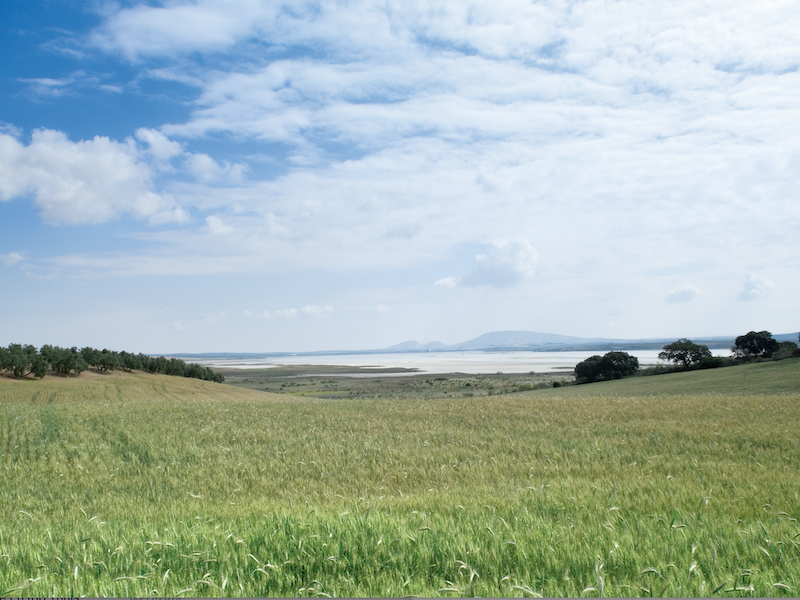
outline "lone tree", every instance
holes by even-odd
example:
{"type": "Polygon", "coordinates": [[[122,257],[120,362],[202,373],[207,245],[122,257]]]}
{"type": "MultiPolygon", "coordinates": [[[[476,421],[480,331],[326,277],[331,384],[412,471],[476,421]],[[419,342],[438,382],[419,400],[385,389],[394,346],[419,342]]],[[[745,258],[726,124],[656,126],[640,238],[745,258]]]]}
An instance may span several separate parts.
{"type": "Polygon", "coordinates": [[[763,331],[759,332],[751,331],[745,335],[737,337],[734,345],[731,349],[734,358],[741,360],[747,360],[755,358],[770,358],[779,348],[778,342],[774,339],[769,331],[763,331]]]}
{"type": "Polygon", "coordinates": [[[580,383],[588,383],[607,380],[618,379],[632,375],[638,370],[639,366],[638,359],[624,352],[610,352],[602,356],[596,355],[592,356],[576,365],[575,370],[576,379],[580,383]]]}
{"type": "Polygon", "coordinates": [[[661,360],[673,362],[677,365],[681,363],[683,367],[688,368],[692,366],[700,365],[703,361],[711,358],[712,354],[706,345],[698,345],[688,339],[682,338],[677,341],[663,346],[663,351],[659,353],[658,358],[661,360]]]}

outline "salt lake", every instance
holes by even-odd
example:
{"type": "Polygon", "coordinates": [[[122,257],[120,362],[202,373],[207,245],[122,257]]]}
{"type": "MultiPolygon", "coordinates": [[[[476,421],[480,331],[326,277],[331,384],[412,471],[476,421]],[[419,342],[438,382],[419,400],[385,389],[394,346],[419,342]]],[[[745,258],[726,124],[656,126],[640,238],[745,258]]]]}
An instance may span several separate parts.
{"type": "MultiPolygon", "coordinates": [[[[331,365],[370,368],[398,368],[417,369],[419,373],[441,374],[458,372],[469,374],[494,373],[546,373],[571,371],[576,364],[593,355],[605,353],[594,351],[535,352],[528,351],[506,352],[464,351],[460,352],[431,352],[317,355],[303,355],[252,357],[237,359],[190,359],[205,366],[223,368],[260,369],[285,365],[331,365]]],[[[629,350],[629,354],[637,357],[641,366],[658,364],[658,350],[629,350]]],[[[715,355],[726,356],[730,353],[726,350],[711,350],[715,355]]],[[[380,377],[405,375],[380,373],[380,377]]]]}

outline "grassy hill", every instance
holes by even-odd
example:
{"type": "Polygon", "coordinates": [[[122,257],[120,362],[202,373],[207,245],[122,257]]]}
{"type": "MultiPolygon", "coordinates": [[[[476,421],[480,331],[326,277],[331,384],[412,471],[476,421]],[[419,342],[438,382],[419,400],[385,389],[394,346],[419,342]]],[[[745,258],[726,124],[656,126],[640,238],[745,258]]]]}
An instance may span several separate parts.
{"type": "Polygon", "coordinates": [[[33,405],[50,404],[146,402],[157,401],[180,402],[184,401],[205,402],[259,398],[264,399],[266,395],[238,388],[197,379],[136,372],[130,373],[119,371],[100,373],[89,371],[77,377],[49,375],[42,380],[21,380],[0,376],[0,403],[28,403],[33,405]]]}
{"type": "Polygon", "coordinates": [[[778,361],[748,364],[724,368],[673,373],[661,375],[636,377],[620,380],[554,389],[552,393],[557,396],[639,396],[672,395],[762,395],[800,393],[800,357],[778,361]]]}
{"type": "Polygon", "coordinates": [[[299,399],[184,378],[120,373],[33,381],[0,380],[0,593],[19,596],[507,596],[800,595],[800,391],[800,360],[787,361],[473,398],[401,399],[299,399]]]}

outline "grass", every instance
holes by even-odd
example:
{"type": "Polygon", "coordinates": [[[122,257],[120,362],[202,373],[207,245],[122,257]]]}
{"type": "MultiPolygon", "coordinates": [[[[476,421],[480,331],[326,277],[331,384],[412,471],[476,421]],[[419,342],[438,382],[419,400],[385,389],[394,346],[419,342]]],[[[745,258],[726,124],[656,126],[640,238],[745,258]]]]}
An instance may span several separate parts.
{"type": "Polygon", "coordinates": [[[554,381],[564,382],[573,380],[572,372],[562,373],[504,373],[472,375],[463,373],[437,374],[414,374],[411,370],[398,368],[384,369],[370,369],[355,367],[316,365],[283,365],[275,368],[248,369],[217,368],[216,371],[224,375],[228,384],[243,388],[297,397],[344,398],[418,399],[425,400],[453,397],[477,397],[531,390],[552,386],[554,381]],[[391,375],[406,372],[401,377],[391,375]],[[367,374],[371,377],[358,377],[367,374]]]}
{"type": "Polygon", "coordinates": [[[800,594],[800,441],[800,360],[481,397],[418,399],[297,399],[182,378],[133,374],[32,381],[0,380],[0,593],[18,596],[522,596],[796,596],[800,594]]]}

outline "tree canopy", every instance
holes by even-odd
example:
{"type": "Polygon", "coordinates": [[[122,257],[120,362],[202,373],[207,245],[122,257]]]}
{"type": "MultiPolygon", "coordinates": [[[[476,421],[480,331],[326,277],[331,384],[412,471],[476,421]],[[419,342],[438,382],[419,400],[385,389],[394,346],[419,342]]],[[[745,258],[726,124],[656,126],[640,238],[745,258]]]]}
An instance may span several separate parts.
{"type": "Polygon", "coordinates": [[[116,370],[120,368],[126,371],[141,370],[151,373],[155,373],[196,378],[220,383],[224,382],[224,377],[211,369],[195,363],[186,364],[183,360],[176,358],[154,357],[147,355],[113,351],[105,349],[101,351],[90,347],[85,347],[79,350],[75,347],[67,349],[44,344],[38,351],[33,345],[10,344],[7,348],[0,347],[0,370],[17,377],[32,376],[36,378],[42,378],[50,371],[64,376],[77,375],[91,367],[103,372],[116,370]]]}
{"type": "Polygon", "coordinates": [[[663,351],[658,354],[659,359],[679,364],[687,368],[699,365],[705,360],[712,358],[712,354],[707,345],[699,345],[686,338],[683,338],[662,347],[663,351]]]}
{"type": "Polygon", "coordinates": [[[734,346],[731,348],[734,358],[741,360],[747,360],[757,358],[770,358],[773,354],[779,350],[779,343],[774,339],[769,331],[763,331],[759,332],[751,331],[742,336],[738,336],[735,340],[734,346]]]}
{"type": "Polygon", "coordinates": [[[632,375],[639,369],[638,359],[624,352],[607,352],[604,356],[594,355],[576,365],[575,370],[576,379],[580,383],[588,383],[607,380],[618,379],[632,375]]]}

